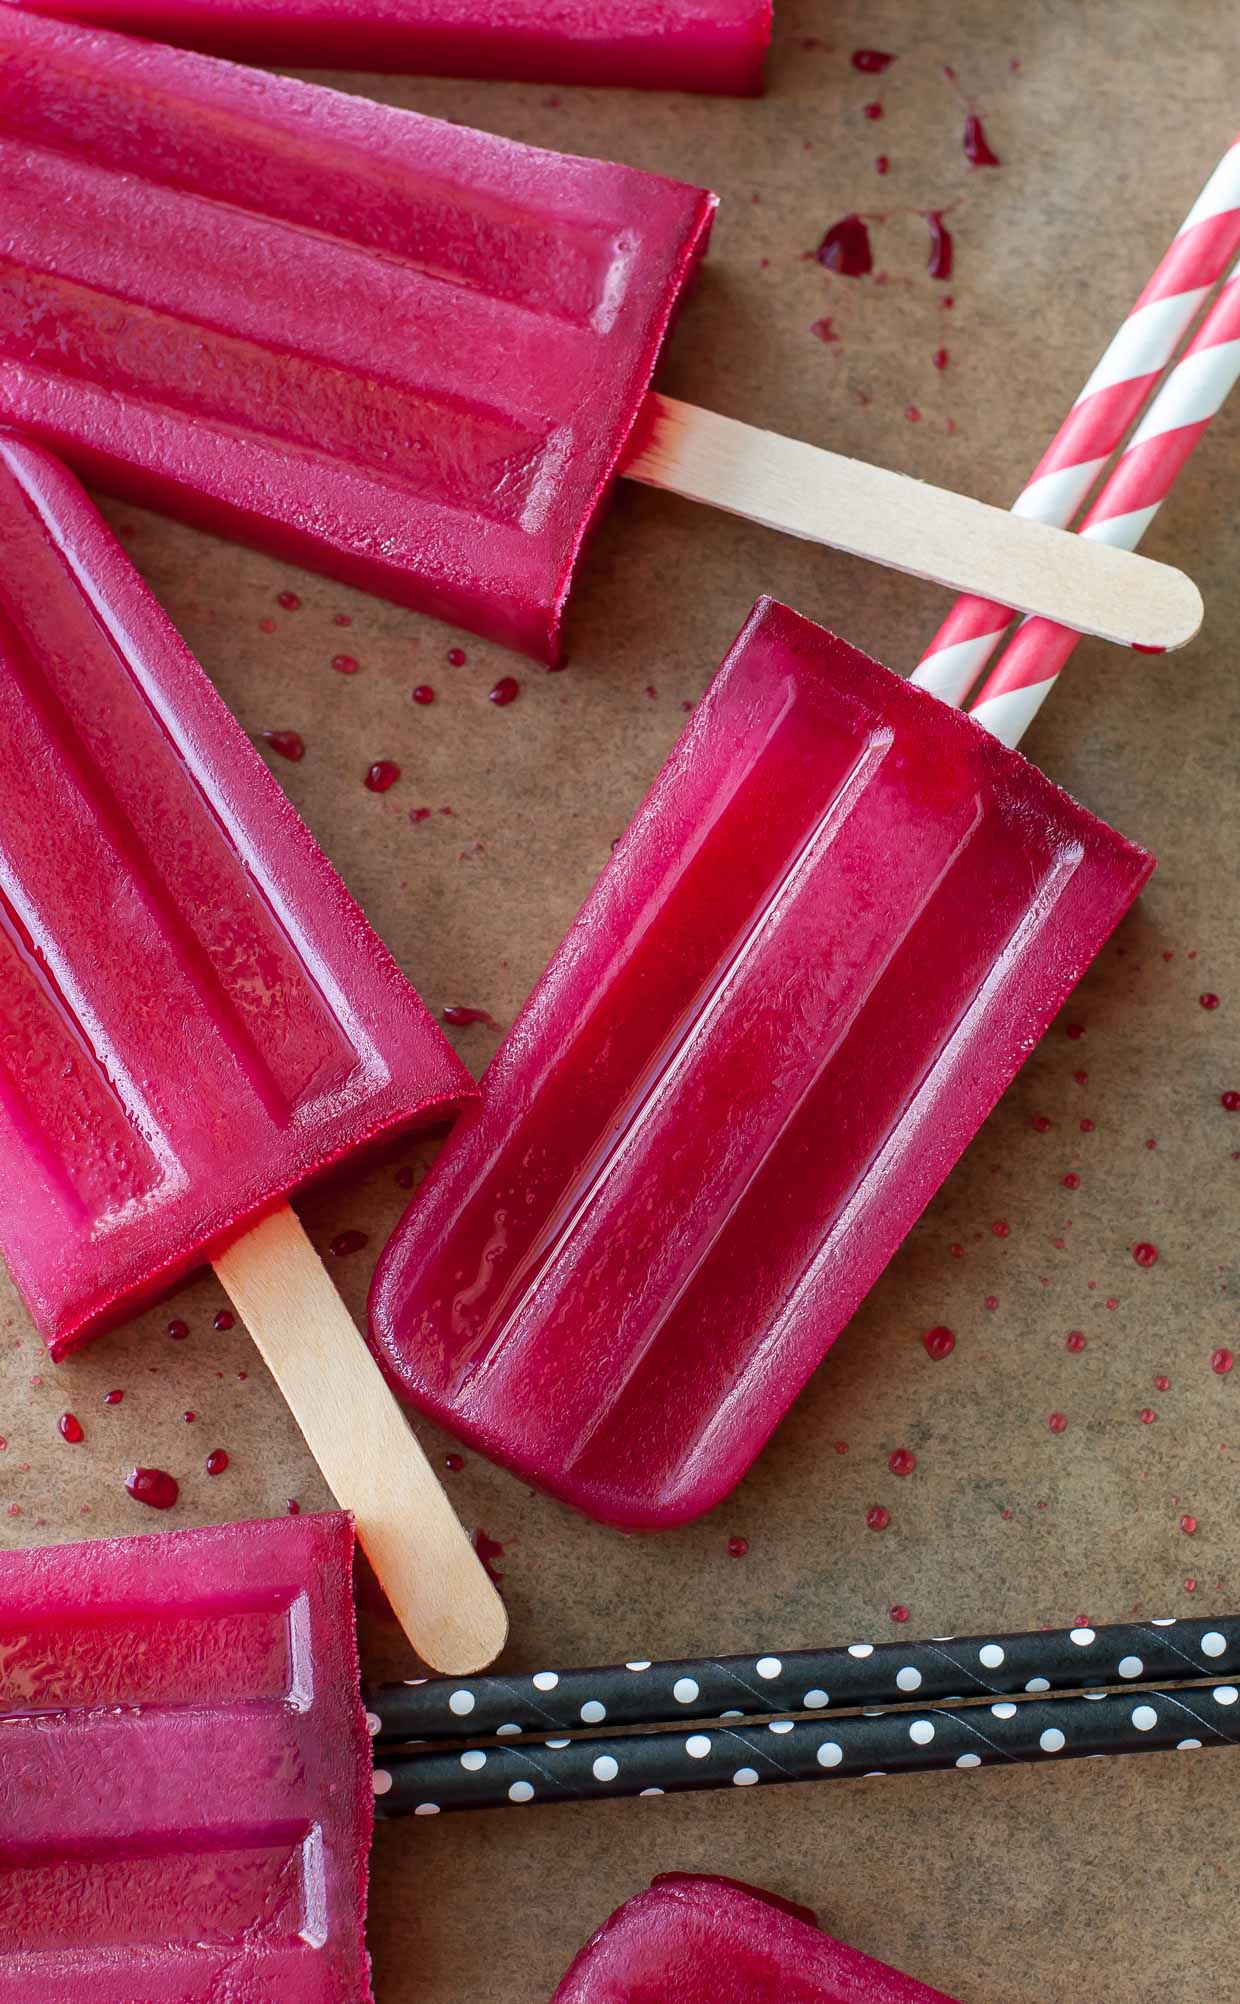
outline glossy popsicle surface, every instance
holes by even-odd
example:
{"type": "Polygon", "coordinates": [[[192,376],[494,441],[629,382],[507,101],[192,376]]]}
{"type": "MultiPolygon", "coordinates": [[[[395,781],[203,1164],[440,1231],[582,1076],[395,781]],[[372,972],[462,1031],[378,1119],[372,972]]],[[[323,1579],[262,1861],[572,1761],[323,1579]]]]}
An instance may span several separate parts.
{"type": "Polygon", "coordinates": [[[1153,862],[969,721],[783,606],[761,602],[486,1074],[480,1112],[459,1127],[382,1257],[372,1298],[372,1340],[395,1385],[418,1406],[529,1480],[608,1522],[652,1528],[685,1520],[716,1503],[744,1472],[1145,880],[1153,862]]]}
{"type": "Polygon", "coordinates": [[[305,1181],[380,1137],[446,1117],[474,1088],[442,1035],[76,481],[41,450],[0,434],[0,1248],[54,1357],[130,1313],[228,1245],[305,1181]]]}
{"type": "Polygon", "coordinates": [[[246,60],[546,82],[750,94],[761,90],[763,63],[771,31],[772,0],[366,0],[364,0],[17,0],[30,11],[93,23],[246,60]]]}
{"type": "Polygon", "coordinates": [[[353,1535],[348,1517],[333,1514],[0,1554],[0,2004],[286,2004],[367,2004],[370,1993],[363,1928],[373,1803],[370,1747],[359,1694],[352,1594],[353,1535]]]}
{"type": "Polygon", "coordinates": [[[40,437],[101,485],[553,661],[575,563],[633,426],[676,304],[709,236],[714,197],[631,169],[561,156],[257,71],[0,6],[0,418],[40,437]]]}
{"type": "Polygon", "coordinates": [[[944,1994],[821,1933],[811,1912],[724,1877],[666,1874],[614,1913],[583,1950],[555,1994],[552,2004],[724,2004],[842,2004],[951,2004],[944,1994]]]}

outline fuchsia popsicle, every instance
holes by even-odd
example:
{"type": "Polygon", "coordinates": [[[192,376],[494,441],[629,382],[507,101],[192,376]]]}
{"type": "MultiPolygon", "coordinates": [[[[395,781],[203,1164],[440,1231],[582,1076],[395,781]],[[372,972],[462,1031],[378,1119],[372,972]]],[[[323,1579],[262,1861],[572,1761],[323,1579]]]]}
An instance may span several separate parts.
{"type": "Polygon", "coordinates": [[[0,7],[0,418],[36,435],[109,488],[554,661],[575,564],[637,416],[673,311],[708,238],[716,203],[707,193],[621,167],[565,157],[293,81],[0,7]]]}
{"type": "Polygon", "coordinates": [[[724,2004],[815,2004],[952,2004],[942,1993],[823,1934],[812,1911],[721,1876],[672,1874],[656,1878],[649,1888],[616,1911],[582,1951],[555,1994],[552,2004],[724,2004]]]}
{"type": "Polygon", "coordinates": [[[103,25],[255,62],[590,85],[629,86],[749,95],[761,91],[764,60],[771,33],[772,0],[554,0],[397,0],[16,0],[31,11],[103,25]]]}
{"type": "Polygon", "coordinates": [[[379,1138],[449,1116],[474,1089],[446,1040],[77,483],[39,450],[0,433],[0,1188],[0,1247],[54,1358],[140,1307],[233,1241],[309,1179],[379,1138]]]}
{"type": "Polygon", "coordinates": [[[257,1522],[158,1536],[0,1553],[0,2004],[275,2004],[365,2004],[371,1998],[363,1921],[373,1803],[370,1745],[359,1693],[352,1593],[353,1535],[347,1517],[335,1515],[257,1522]]]}
{"type": "Polygon", "coordinates": [[[713,1506],[743,1474],[1146,879],[1153,862],[974,724],[787,608],[762,600],[488,1070],[479,1112],[458,1127],[381,1260],[372,1297],[372,1339],[394,1385],[418,1407],[527,1479],[602,1520],[640,1529],[676,1524],[713,1506]]]}
{"type": "Polygon", "coordinates": [[[589,533],[618,474],[787,531],[1128,644],[1177,648],[1196,632],[1203,608],[1192,581],[1169,569],[651,391],[651,379],[673,316],[707,243],[716,204],[709,192],[606,163],[558,155],[324,89],[0,4],[0,420],[38,437],[98,484],[557,663],[567,598],[589,533]]]}
{"type": "Polygon", "coordinates": [[[0,432],[0,1249],[55,1360],[166,1292],[198,1265],[213,1262],[281,1387],[337,1499],[355,1510],[362,1542],[411,1641],[437,1669],[478,1667],[497,1653],[507,1624],[501,1602],[286,1199],[304,1183],[386,1139],[448,1118],[475,1090],[447,1042],[77,483],[41,450],[0,432]]]}

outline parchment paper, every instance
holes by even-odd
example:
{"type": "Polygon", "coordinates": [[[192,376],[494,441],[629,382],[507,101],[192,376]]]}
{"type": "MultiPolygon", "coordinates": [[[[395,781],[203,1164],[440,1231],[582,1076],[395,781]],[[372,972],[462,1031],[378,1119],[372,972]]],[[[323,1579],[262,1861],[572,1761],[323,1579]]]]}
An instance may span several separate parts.
{"type": "MultiPolygon", "coordinates": [[[[739,1492],[711,1520],[663,1539],[625,1539],[579,1520],[472,1456],[449,1480],[464,1516],[500,1544],[515,1667],[886,1637],[901,1606],[914,1634],[1231,1607],[1240,1591],[1240,1374],[1212,1371],[1211,1352],[1238,1342],[1235,1184],[1240,1121],[1219,1099],[1240,1086],[1240,947],[1236,896],[1240,403],[1220,417],[1146,545],[1195,572],[1207,599],[1207,628],[1188,653],[1156,662],[1085,644],[1026,746],[1054,777],[1161,858],[1159,873],[739,1492]],[[955,1331],[955,1353],[931,1363],[921,1338],[940,1324],[955,1331]],[[887,1469],[896,1448],[916,1454],[911,1477],[887,1469]],[[874,1503],[892,1512],[885,1532],[865,1526],[874,1503]]],[[[1235,130],[1240,32],[1226,4],[781,0],[768,97],[761,104],[347,76],[344,87],[566,150],[600,153],[716,187],[724,197],[714,254],[659,379],[675,394],[1008,504],[1235,130]],[[870,215],[877,277],[849,281],[803,256],[848,211],[870,215]],[[950,283],[928,278],[926,210],[945,210],[956,253],[950,283]],[[960,146],[966,109],[978,111],[1001,168],[970,169],[960,146]],[[896,54],[882,76],[850,66],[858,47],[896,54]]],[[[106,511],[247,730],[296,727],[307,755],[277,774],[434,1010],[468,1004],[509,1023],[758,592],[774,592],[902,670],[911,667],[948,604],[943,593],[644,491],[619,493],[574,604],[570,668],[558,676],[402,611],[120,505],[106,511]],[[376,758],[399,761],[402,780],[380,797],[361,783],[376,758]],[[487,692],[511,673],[521,694],[499,709],[487,692]]],[[[1128,1762],[442,1819],[379,1831],[370,1929],[379,2004],[542,2004],[589,1931],[657,1870],[709,1868],[813,1904],[833,1931],[973,2004],[1225,2004],[1240,1997],[1235,1948],[1239,1756],[1179,1754],[1128,1762]]],[[[7,1284],[0,1299],[0,1536],[13,1543],[142,1532],[326,1504],[327,1495],[242,1330],[214,1330],[221,1290],[207,1279],[54,1371],[7,1284]],[[183,1499],[167,1517],[133,1503],[121,1485],[135,1461],[171,1469],[183,1499]],[[55,1426],[69,1409],[87,1437],[70,1447],[55,1426]],[[219,1446],[231,1465],[212,1479],[203,1462],[219,1446]]],[[[333,1269],[359,1315],[374,1258],[405,1201],[394,1172],[423,1149],[315,1196],[304,1213],[319,1244],[357,1227],[371,1239],[333,1269]]],[[[371,1675],[412,1673],[393,1625],[368,1611],[362,1637],[371,1675]]],[[[476,1070],[497,1040],[481,1023],[451,1033],[476,1070]]]]}

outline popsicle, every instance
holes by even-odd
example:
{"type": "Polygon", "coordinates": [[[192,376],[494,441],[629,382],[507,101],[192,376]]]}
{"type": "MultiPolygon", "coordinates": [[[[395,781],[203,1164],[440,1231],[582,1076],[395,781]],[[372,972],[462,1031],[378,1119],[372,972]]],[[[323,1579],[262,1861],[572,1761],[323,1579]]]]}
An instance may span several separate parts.
{"type": "Polygon", "coordinates": [[[0,433],[0,1248],[54,1360],[163,1295],[192,1269],[213,1260],[290,1402],[337,1498],[356,1507],[364,1543],[404,1623],[423,1652],[479,1656],[503,1629],[503,1612],[444,1496],[285,1200],[296,1188],[386,1138],[448,1118],[474,1089],[442,1035],[74,478],[38,448],[0,433]]]}
{"type": "Polygon", "coordinates": [[[323,66],[564,84],[627,86],[747,95],[760,93],[772,21],[772,0],[555,0],[410,0],[16,0],[30,11],[101,25],[252,62],[304,67],[323,66]]]}
{"type": "Polygon", "coordinates": [[[553,154],[279,77],[0,5],[0,419],[39,437],[99,484],[555,662],[580,553],[617,471],[1122,642],[1173,648],[1192,636],[1202,616],[1196,587],[1173,570],[647,392],[668,327],[708,239],[716,199],[704,191],[621,167],[553,154]]]}
{"type": "Polygon", "coordinates": [[[347,1516],[306,1517],[0,1554],[0,2004],[275,2004],[369,2004],[364,1918],[373,1797],[369,1742],[359,1694],[352,1594],[353,1533],[347,1516]]]}
{"type": "Polygon", "coordinates": [[[458,1127],[381,1258],[371,1298],[372,1342],[393,1383],[414,1405],[529,1480],[596,1517],[635,1529],[673,1525],[712,1507],[745,1471],[1146,879],[1153,861],[968,720],[786,607],[761,600],[487,1072],[479,1111],[458,1127]]]}
{"type": "Polygon", "coordinates": [[[944,1994],[821,1933],[814,1912],[737,1881],[711,1875],[668,1874],[621,1907],[588,1942],[556,1992],[551,2004],[717,2004],[725,1995],[729,2004],[951,2004],[944,1994]]]}

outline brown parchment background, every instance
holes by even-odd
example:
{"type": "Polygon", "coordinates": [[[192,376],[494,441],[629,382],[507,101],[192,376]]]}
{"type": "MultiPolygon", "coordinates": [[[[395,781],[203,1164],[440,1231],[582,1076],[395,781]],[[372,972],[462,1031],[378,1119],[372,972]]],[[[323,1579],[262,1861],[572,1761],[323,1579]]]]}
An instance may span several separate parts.
{"type": "MultiPolygon", "coordinates": [[[[1162,859],[1153,885],[939,1196],[745,1485],[711,1520],[662,1539],[626,1539],[583,1522],[477,1459],[448,1479],[465,1519],[501,1542],[515,1667],[886,1637],[903,1603],[911,1634],[1229,1608],[1240,1594],[1240,1372],[1213,1373],[1210,1352],[1237,1340],[1234,1194],[1240,1120],[1219,1102],[1240,1080],[1236,838],[1240,404],[1220,418],[1146,546],[1194,570],[1207,599],[1206,631],[1185,655],[1151,663],[1086,644],[1026,747],[1052,775],[1162,859]],[[920,1340],[937,1323],[956,1331],[955,1355],[932,1365],[920,1340]],[[918,1456],[910,1479],[887,1471],[897,1446],[918,1456]],[[1144,1272],[1129,1247],[1145,1239],[1162,1255],[1144,1272]],[[864,1515],[881,1501],[892,1524],[876,1535],[864,1515]]],[[[1240,95],[1240,28],[1226,0],[838,5],[782,0],[768,96],[761,104],[345,76],[343,86],[519,137],[712,184],[724,197],[713,257],[659,378],[669,392],[1008,504],[1234,131],[1240,95]],[[835,278],[801,256],[848,210],[887,211],[873,238],[886,283],[835,278]],[[949,287],[927,279],[924,210],[949,206],[957,269],[949,287]],[[1002,169],[969,171],[960,144],[966,97],[982,114],[1002,169]],[[857,46],[895,52],[886,76],[860,76],[847,60],[857,46]],[[825,314],[841,338],[827,345],[809,330],[825,314]]],[[[771,591],[905,670],[947,607],[941,592],[640,490],[620,492],[576,597],[569,671],[555,676],[445,628],[123,506],[107,505],[144,572],[248,730],[294,726],[308,750],[277,774],[433,1008],[469,1003],[509,1023],[757,593],[771,591]],[[404,769],[385,797],[363,790],[362,772],[383,756],[404,769]],[[501,674],[522,685],[506,710],[486,701],[501,674]],[[352,679],[327,665],[342,650],[362,663],[352,679]]],[[[659,1869],[703,1868],[748,1878],[817,1907],[829,1928],[974,2004],[1240,2000],[1235,1928],[1240,1757],[1200,1756],[464,1817],[379,1829],[370,1927],[379,2004],[542,2004],[588,1931],[659,1869]]],[[[165,1308],[53,1371],[7,1285],[0,1305],[0,1534],[9,1543],[155,1531],[329,1500],[243,1330],[213,1331],[221,1291],[203,1277],[176,1301],[191,1337],[171,1344],[165,1308]],[[131,1503],[121,1478],[135,1460],[175,1471],[183,1500],[166,1518],[131,1503]],[[55,1429],[66,1408],[87,1428],[75,1449],[55,1429]],[[220,1445],[232,1466],[212,1481],[202,1463],[220,1445]]],[[[371,1244],[334,1268],[354,1310],[403,1199],[389,1162],[305,1205],[317,1241],[360,1226],[371,1244]]],[[[362,1647],[374,1676],[414,1669],[392,1625],[367,1614],[362,1647]]],[[[476,1070],[496,1040],[478,1025],[452,1034],[476,1070]]]]}

